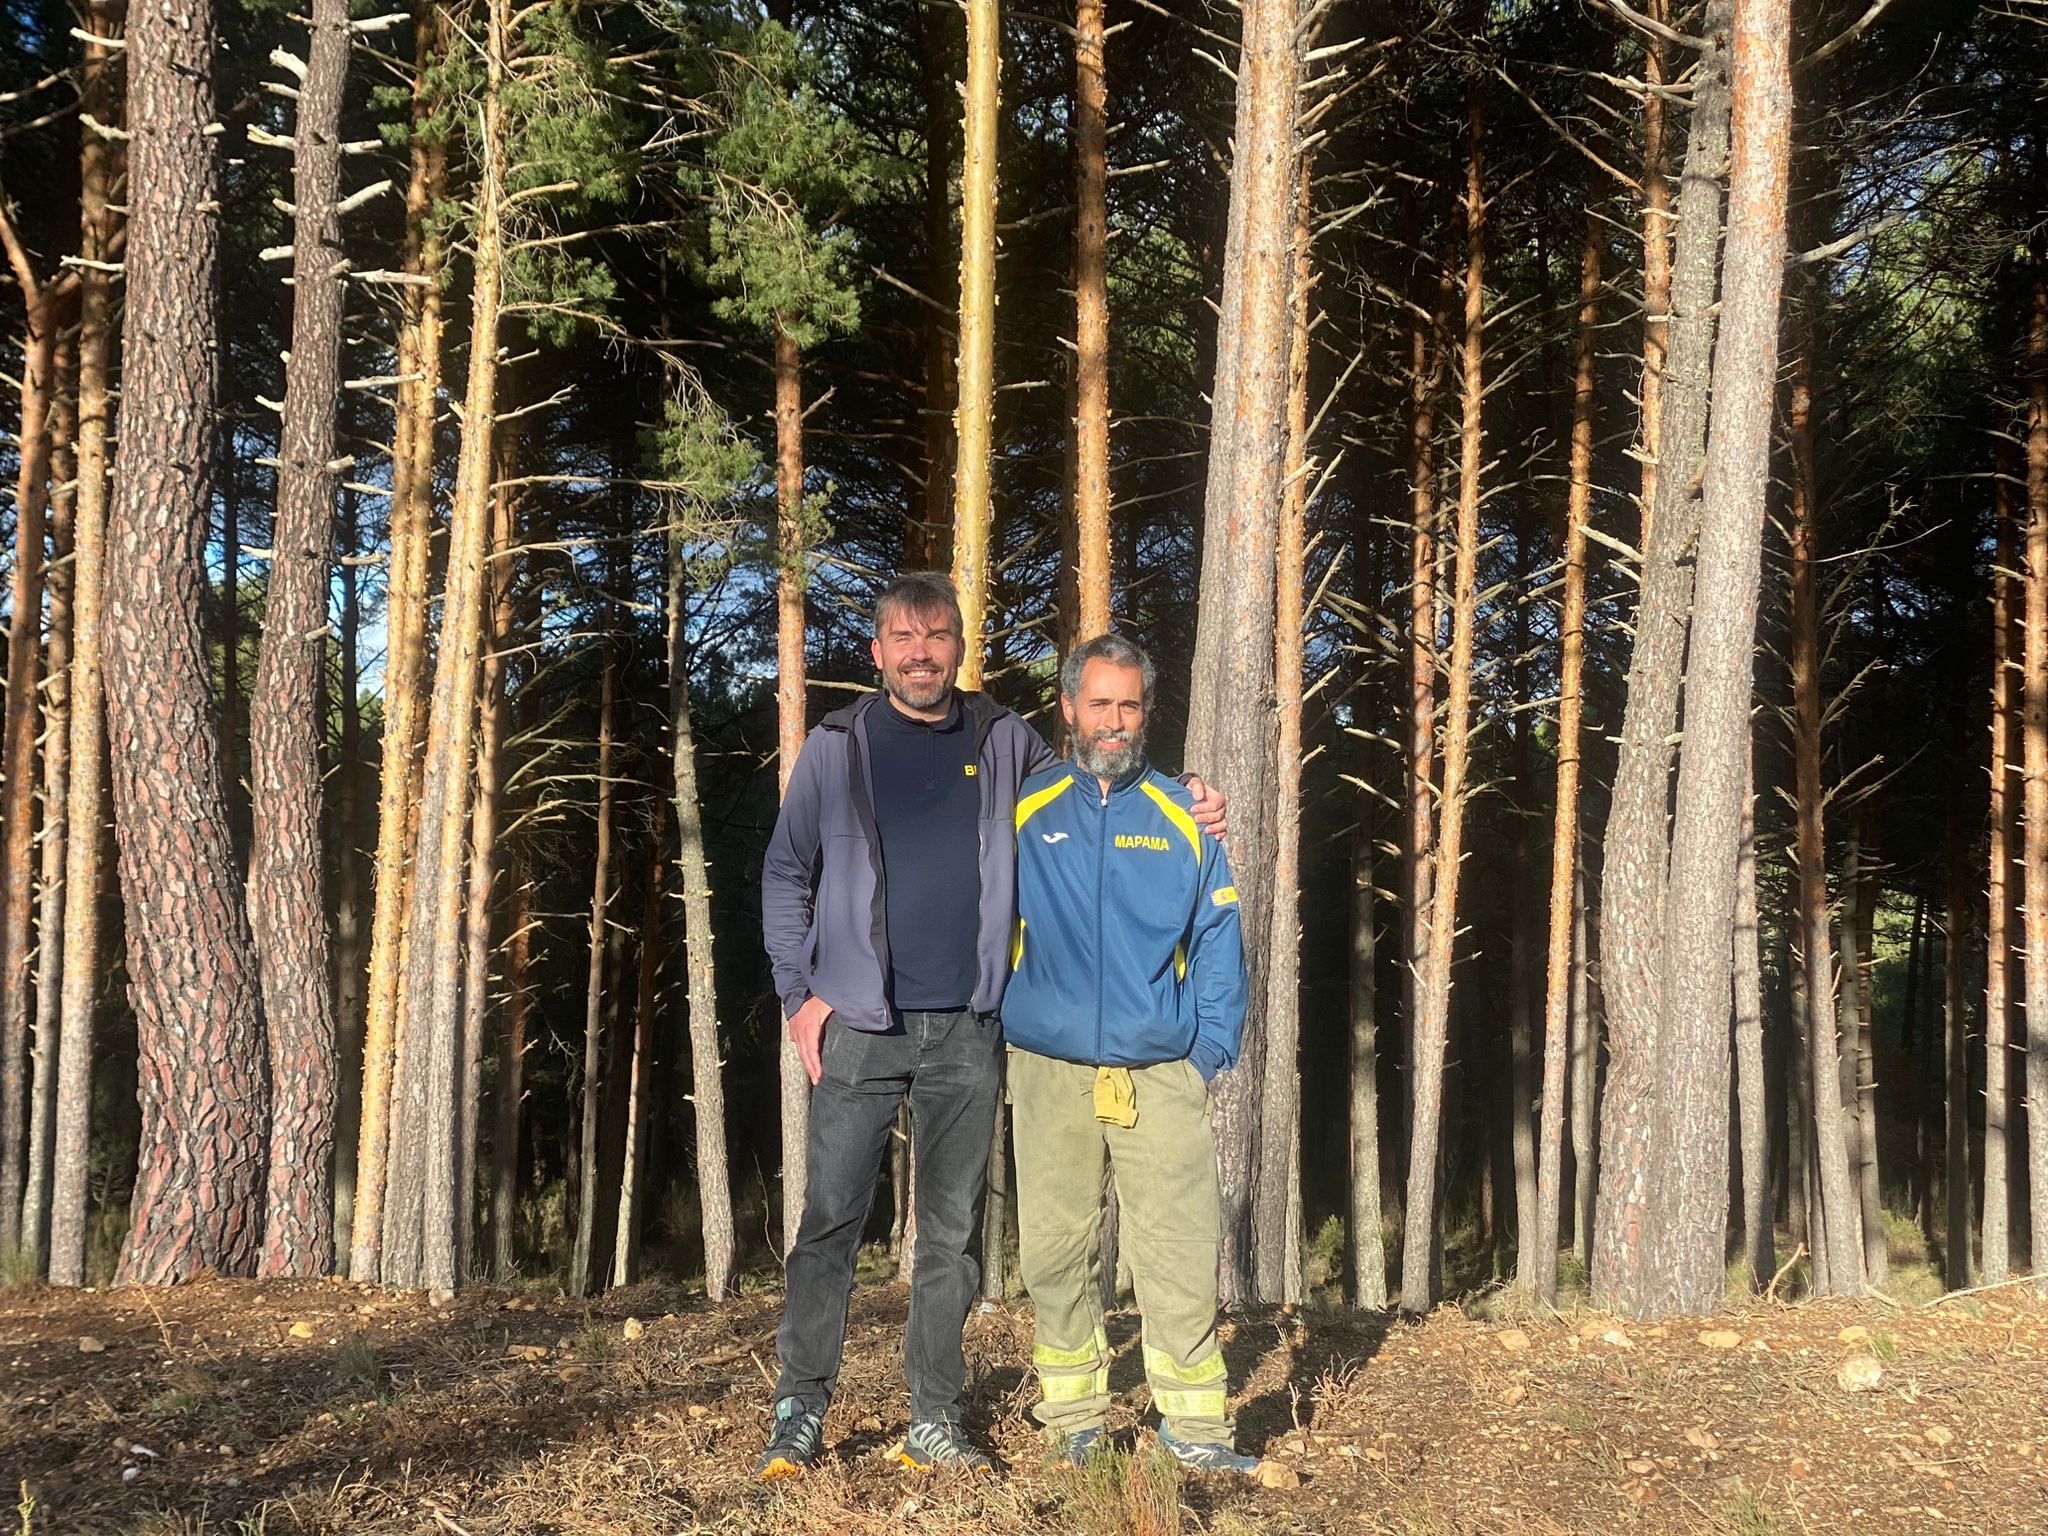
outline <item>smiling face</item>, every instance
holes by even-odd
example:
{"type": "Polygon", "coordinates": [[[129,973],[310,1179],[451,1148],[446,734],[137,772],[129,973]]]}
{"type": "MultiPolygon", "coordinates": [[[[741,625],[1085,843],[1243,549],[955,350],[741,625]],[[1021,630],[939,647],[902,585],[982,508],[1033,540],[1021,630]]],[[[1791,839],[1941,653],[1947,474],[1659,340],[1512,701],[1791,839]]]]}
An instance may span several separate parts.
{"type": "Polygon", "coordinates": [[[1077,766],[1103,780],[1113,782],[1127,776],[1143,758],[1146,714],[1144,680],[1142,669],[1095,656],[1084,665],[1077,694],[1062,694],[1061,708],[1070,729],[1077,766]]]}
{"type": "Polygon", "coordinates": [[[916,715],[941,715],[947,706],[964,648],[958,626],[947,611],[919,613],[902,604],[892,604],[880,617],[871,652],[886,691],[903,711],[916,715]]]}

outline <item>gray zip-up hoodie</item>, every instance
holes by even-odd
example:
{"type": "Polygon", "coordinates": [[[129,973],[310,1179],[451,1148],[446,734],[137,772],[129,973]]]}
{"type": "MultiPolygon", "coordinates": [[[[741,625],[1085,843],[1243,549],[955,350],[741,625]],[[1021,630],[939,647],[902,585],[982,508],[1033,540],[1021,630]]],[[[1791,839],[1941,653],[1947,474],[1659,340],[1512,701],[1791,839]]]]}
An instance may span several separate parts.
{"type": "MultiPolygon", "coordinates": [[[[866,767],[870,753],[865,715],[871,708],[888,706],[876,691],[825,717],[809,735],[797,760],[765,858],[762,878],[763,936],[785,1019],[813,995],[825,999],[840,1022],[865,1032],[884,1032],[898,1020],[890,989],[883,857],[866,767]]],[[[1014,811],[1018,787],[1027,776],[1057,761],[1049,746],[1025,720],[979,693],[963,690],[957,694],[975,735],[979,800],[980,911],[977,932],[977,978],[971,1007],[979,1014],[997,1013],[1009,974],[1009,951],[1016,909],[1014,811]]]]}

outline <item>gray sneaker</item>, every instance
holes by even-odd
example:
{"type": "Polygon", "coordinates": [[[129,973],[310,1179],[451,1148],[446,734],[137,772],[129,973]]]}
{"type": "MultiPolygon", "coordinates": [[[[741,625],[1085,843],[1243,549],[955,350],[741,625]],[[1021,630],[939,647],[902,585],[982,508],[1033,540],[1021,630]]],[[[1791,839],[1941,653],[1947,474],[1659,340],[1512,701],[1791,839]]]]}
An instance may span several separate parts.
{"type": "Polygon", "coordinates": [[[974,1472],[991,1472],[996,1468],[993,1459],[967,1439],[957,1419],[928,1419],[913,1422],[897,1457],[903,1465],[918,1470],[945,1468],[974,1472]]]}
{"type": "Polygon", "coordinates": [[[754,1468],[754,1479],[765,1482],[797,1475],[816,1461],[822,1449],[822,1416],[793,1396],[776,1401],[770,1441],[754,1468]]]}
{"type": "Polygon", "coordinates": [[[1226,1472],[1247,1475],[1254,1473],[1259,1463],[1258,1459],[1240,1454],[1227,1444],[1189,1442],[1175,1438],[1163,1422],[1158,1433],[1159,1443],[1181,1464],[1195,1470],[1207,1472],[1226,1472]]]}

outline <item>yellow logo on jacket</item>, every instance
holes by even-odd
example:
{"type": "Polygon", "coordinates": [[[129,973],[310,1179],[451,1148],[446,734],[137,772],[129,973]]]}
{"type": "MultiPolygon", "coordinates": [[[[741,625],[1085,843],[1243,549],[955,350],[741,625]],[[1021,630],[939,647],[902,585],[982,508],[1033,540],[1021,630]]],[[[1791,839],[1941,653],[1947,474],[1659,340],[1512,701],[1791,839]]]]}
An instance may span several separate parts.
{"type": "Polygon", "coordinates": [[[1143,849],[1155,851],[1168,851],[1170,844],[1166,838],[1159,836],[1132,834],[1117,834],[1114,839],[1115,846],[1121,849],[1143,849]]]}

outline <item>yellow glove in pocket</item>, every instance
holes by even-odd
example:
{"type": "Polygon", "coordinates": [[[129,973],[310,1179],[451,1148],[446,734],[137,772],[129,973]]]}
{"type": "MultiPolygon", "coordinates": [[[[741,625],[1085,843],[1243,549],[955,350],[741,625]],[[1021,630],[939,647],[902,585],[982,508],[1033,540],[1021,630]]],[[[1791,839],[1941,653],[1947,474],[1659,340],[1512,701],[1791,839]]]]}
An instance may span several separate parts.
{"type": "Polygon", "coordinates": [[[1131,1071],[1126,1068],[1098,1067],[1094,1085],[1095,1115],[1098,1121],[1126,1128],[1134,1127],[1137,1117],[1135,1086],[1131,1071]]]}

